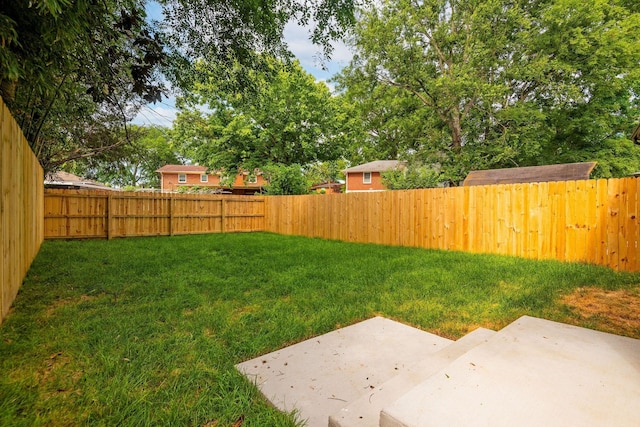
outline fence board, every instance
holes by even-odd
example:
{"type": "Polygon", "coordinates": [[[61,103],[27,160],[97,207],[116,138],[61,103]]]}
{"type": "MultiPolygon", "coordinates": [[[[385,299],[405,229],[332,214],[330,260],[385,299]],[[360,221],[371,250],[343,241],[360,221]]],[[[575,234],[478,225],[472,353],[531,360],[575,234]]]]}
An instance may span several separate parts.
{"type": "Polygon", "coordinates": [[[594,263],[628,271],[640,271],[640,263],[637,254],[640,229],[638,222],[638,178],[609,180],[520,184],[328,195],[254,197],[159,195],[116,193],[109,195],[78,192],[68,199],[48,190],[45,198],[46,234],[48,238],[98,237],[119,237],[139,235],[160,235],[265,230],[283,234],[293,234],[350,241],[512,255],[536,259],[553,259],[594,263]]]}
{"type": "Polygon", "coordinates": [[[43,212],[43,186],[44,178],[43,171],[22,133],[5,104],[0,97],[0,270],[0,324],[8,312],[27,272],[41,245],[44,233],[43,212]]]}
{"type": "Polygon", "coordinates": [[[260,231],[265,229],[265,209],[263,197],[161,194],[68,190],[47,190],[44,196],[45,228],[45,238],[51,239],[60,238],[66,239],[77,238],[103,238],[193,234],[224,232],[260,231]]]}
{"type": "Polygon", "coordinates": [[[593,263],[627,271],[640,271],[640,260],[638,254],[640,235],[638,196],[640,189],[637,178],[620,179],[499,185],[455,188],[344,194],[329,196],[286,196],[265,198],[266,213],[265,229],[276,233],[323,237],[350,241],[512,255],[536,259],[552,259],[593,263]],[[299,219],[302,212],[308,217],[293,229],[289,225],[291,217],[299,219]]]}

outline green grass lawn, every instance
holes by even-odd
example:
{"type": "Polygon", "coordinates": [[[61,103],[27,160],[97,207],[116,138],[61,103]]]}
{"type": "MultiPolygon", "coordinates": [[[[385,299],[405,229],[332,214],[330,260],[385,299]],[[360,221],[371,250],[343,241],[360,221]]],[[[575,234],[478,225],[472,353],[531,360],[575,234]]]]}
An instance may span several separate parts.
{"type": "MultiPolygon", "coordinates": [[[[144,425],[229,426],[243,422],[243,426],[293,426],[293,416],[273,410],[232,366],[236,363],[376,315],[382,315],[454,339],[479,326],[499,329],[524,314],[594,327],[592,320],[581,318],[557,299],[581,287],[598,287],[609,290],[638,288],[640,275],[617,273],[602,267],[522,260],[516,258],[335,242],[262,233],[88,241],[45,241],[7,318],[0,329],[0,425],[79,425],[140,426],[144,425]]],[[[640,338],[640,329],[624,333],[640,338]]]]}

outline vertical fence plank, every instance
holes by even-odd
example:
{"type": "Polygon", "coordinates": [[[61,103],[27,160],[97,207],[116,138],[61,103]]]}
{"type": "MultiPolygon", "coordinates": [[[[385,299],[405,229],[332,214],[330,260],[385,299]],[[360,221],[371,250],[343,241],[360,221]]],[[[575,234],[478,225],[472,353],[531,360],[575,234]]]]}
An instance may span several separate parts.
{"type": "Polygon", "coordinates": [[[627,233],[626,240],[629,246],[628,251],[629,262],[627,271],[640,271],[640,256],[638,253],[640,246],[639,239],[640,241],[640,196],[640,180],[636,179],[627,179],[628,191],[627,222],[627,233]]]}
{"type": "Polygon", "coordinates": [[[606,245],[607,249],[607,264],[614,269],[619,269],[619,245],[618,236],[620,205],[620,181],[616,179],[613,179],[608,181],[607,208],[607,241],[606,245]]]}

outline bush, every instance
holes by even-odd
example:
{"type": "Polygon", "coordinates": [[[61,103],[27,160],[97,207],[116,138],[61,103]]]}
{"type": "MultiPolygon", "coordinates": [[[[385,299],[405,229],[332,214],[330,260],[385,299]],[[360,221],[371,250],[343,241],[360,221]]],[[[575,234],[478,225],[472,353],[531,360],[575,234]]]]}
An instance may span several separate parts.
{"type": "Polygon", "coordinates": [[[310,187],[303,173],[301,166],[297,164],[290,165],[278,164],[272,164],[263,168],[263,174],[268,182],[265,188],[268,195],[295,195],[308,194],[310,187]]]}

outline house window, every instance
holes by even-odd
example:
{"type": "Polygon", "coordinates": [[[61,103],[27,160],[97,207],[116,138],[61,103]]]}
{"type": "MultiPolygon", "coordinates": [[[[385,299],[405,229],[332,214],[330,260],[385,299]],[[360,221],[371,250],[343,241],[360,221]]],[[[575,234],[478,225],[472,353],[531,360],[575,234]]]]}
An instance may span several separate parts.
{"type": "Polygon", "coordinates": [[[200,177],[200,182],[203,183],[207,183],[208,181],[208,175],[206,174],[201,174],[200,177]]]}
{"type": "Polygon", "coordinates": [[[248,183],[253,184],[257,183],[257,176],[253,175],[249,175],[247,181],[248,183]]]}
{"type": "Polygon", "coordinates": [[[186,174],[178,174],[178,183],[186,183],[187,181],[187,179],[186,174]]]}
{"type": "Polygon", "coordinates": [[[371,172],[363,172],[363,184],[371,184],[371,172]]]}

